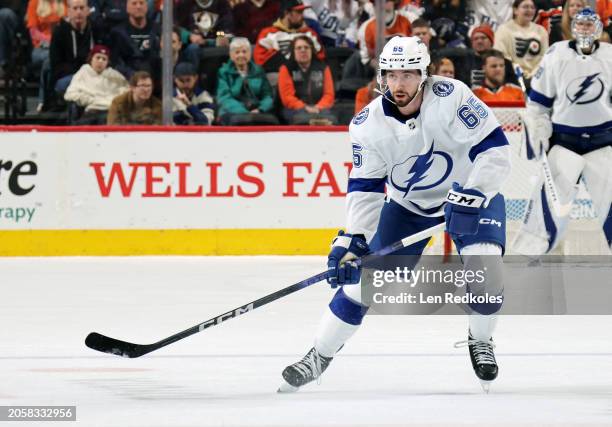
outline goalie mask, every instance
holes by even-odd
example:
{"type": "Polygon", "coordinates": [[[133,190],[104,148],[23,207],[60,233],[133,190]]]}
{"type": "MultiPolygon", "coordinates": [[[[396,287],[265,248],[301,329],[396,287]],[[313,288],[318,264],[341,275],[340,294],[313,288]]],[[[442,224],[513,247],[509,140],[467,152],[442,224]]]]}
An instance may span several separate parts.
{"type": "Polygon", "coordinates": [[[419,84],[417,93],[421,90],[428,76],[428,67],[430,63],[430,57],[427,46],[417,37],[406,37],[396,36],[386,43],[379,57],[379,68],[377,77],[377,81],[381,92],[385,94],[388,88],[385,76],[386,71],[399,70],[419,70],[421,74],[421,80],[419,84]]]}
{"type": "Polygon", "coordinates": [[[571,24],[571,32],[576,41],[577,47],[582,51],[589,51],[592,47],[595,41],[601,37],[603,26],[599,17],[591,8],[587,7],[576,13],[571,24]]]}

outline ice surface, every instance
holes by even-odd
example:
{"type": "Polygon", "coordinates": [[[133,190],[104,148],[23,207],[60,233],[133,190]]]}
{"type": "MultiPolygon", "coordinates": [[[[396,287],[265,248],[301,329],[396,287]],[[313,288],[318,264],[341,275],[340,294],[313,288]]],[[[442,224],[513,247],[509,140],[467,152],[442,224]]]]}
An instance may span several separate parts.
{"type": "MultiPolygon", "coordinates": [[[[112,258],[0,258],[0,405],[77,405],[77,426],[350,426],[451,425],[504,426],[517,425],[612,426],[612,316],[510,316],[501,318],[496,337],[500,376],[485,396],[472,371],[466,349],[453,349],[454,341],[466,339],[467,318],[455,316],[439,317],[371,316],[333,362],[321,381],[291,395],[276,394],[282,369],[302,356],[311,347],[317,321],[333,293],[323,282],[138,359],[125,359],[95,352],[84,346],[84,337],[91,331],[138,343],[151,343],[321,271],[324,264],[322,257],[230,257],[112,258]]],[[[1,422],[0,426],[37,426],[42,424],[1,422]]]]}

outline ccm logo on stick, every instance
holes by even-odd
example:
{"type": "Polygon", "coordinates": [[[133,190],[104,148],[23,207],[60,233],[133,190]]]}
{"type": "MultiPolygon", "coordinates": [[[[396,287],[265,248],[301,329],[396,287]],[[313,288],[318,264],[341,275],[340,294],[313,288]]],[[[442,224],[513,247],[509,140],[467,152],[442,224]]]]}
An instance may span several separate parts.
{"type": "Polygon", "coordinates": [[[249,304],[232,311],[223,314],[215,318],[205,322],[199,325],[199,330],[201,331],[214,324],[219,324],[225,321],[230,319],[241,315],[254,309],[254,303],[249,304]]]}

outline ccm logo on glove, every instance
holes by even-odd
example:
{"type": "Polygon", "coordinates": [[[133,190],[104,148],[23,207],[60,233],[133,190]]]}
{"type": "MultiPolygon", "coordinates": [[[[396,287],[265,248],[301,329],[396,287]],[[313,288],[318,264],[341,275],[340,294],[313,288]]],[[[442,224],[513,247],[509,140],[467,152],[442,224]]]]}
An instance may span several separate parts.
{"type": "Polygon", "coordinates": [[[447,197],[447,201],[453,204],[462,206],[478,208],[484,203],[486,197],[481,197],[476,195],[472,195],[449,190],[447,197]]]}

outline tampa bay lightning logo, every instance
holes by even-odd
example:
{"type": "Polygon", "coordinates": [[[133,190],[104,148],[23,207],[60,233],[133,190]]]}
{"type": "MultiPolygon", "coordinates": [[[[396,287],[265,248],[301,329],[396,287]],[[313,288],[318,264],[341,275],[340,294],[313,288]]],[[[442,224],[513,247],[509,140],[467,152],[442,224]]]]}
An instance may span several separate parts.
{"type": "Polygon", "coordinates": [[[432,87],[432,91],[438,96],[443,97],[445,97],[449,95],[453,92],[454,88],[454,84],[451,82],[445,81],[441,81],[439,82],[435,82],[432,87]]]}
{"type": "Polygon", "coordinates": [[[573,104],[580,105],[592,103],[600,99],[604,91],[604,84],[601,78],[598,76],[602,73],[598,72],[585,77],[580,77],[573,80],[568,86],[566,90],[566,98],[573,104]]]}
{"type": "Polygon", "coordinates": [[[446,153],[442,151],[435,151],[433,143],[431,147],[425,154],[410,156],[403,162],[394,166],[391,172],[391,183],[395,189],[405,192],[403,197],[406,197],[410,191],[419,191],[433,188],[445,181],[450,174],[453,164],[451,157],[446,153]]]}
{"type": "Polygon", "coordinates": [[[353,120],[354,125],[359,125],[364,122],[367,118],[369,114],[369,108],[366,107],[358,113],[356,115],[353,120]]]}

